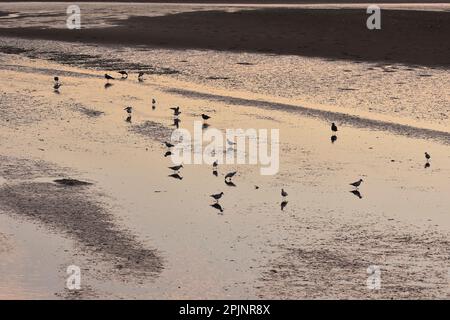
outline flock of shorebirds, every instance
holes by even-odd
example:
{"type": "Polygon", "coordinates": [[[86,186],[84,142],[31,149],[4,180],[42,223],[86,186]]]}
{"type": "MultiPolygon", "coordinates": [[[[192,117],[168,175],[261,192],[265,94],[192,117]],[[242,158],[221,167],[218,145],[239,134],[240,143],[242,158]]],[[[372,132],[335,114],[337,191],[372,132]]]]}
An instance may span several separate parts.
{"type": "MultiPolygon", "coordinates": [[[[220,193],[209,195],[216,201],[211,206],[217,209],[223,213],[223,209],[219,203],[219,201],[225,193],[220,191],[220,193]]],[[[354,189],[349,191],[359,198],[362,198],[359,188],[364,179],[360,179],[350,184],[354,189]]],[[[181,180],[180,170],[184,167],[182,164],[169,167],[174,173],[168,176],[181,180]]],[[[174,120],[174,124],[177,128],[181,119],[178,118],[181,113],[179,106],[169,108],[173,111],[174,120]]],[[[236,186],[231,179],[237,174],[237,170],[226,174],[224,179],[226,184],[229,186],[236,186]]],[[[282,187],[281,192],[282,201],[281,204],[281,211],[285,208],[288,203],[287,198],[288,194],[282,187]]],[[[331,125],[332,136],[331,137],[331,142],[334,143],[337,139],[338,126],[333,122],[331,125]]],[[[62,84],[57,76],[54,79],[54,83],[53,88],[58,94],[62,84]]],[[[132,113],[133,107],[128,106],[123,109],[127,112],[126,122],[131,122],[132,113]]],[[[211,118],[208,114],[200,114],[203,121],[203,128],[205,129],[210,125],[205,122],[211,118]]],[[[171,155],[170,149],[175,146],[169,142],[164,142],[165,146],[169,149],[165,154],[165,157],[171,155]]],[[[128,78],[128,71],[122,70],[117,72],[123,80],[128,78]]],[[[425,152],[425,157],[426,161],[425,168],[430,167],[430,163],[431,155],[427,152],[425,152]]],[[[216,160],[213,164],[213,175],[218,176],[218,161],[216,160]]],[[[140,71],[137,78],[139,82],[143,82],[145,73],[140,71]]],[[[114,80],[115,78],[108,74],[103,75],[107,81],[106,88],[110,80],[114,80]]],[[[152,109],[156,109],[156,99],[152,97],[152,109]]],[[[231,146],[236,143],[227,140],[227,143],[231,146]]],[[[259,187],[255,185],[255,189],[259,189],[259,187]]]]}

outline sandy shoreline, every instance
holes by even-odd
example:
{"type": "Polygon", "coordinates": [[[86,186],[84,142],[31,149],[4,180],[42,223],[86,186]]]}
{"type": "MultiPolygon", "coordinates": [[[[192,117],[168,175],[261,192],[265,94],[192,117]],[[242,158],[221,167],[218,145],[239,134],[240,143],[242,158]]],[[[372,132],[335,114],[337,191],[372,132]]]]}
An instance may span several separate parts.
{"type": "Polygon", "coordinates": [[[46,39],[92,43],[142,45],[164,48],[189,49],[206,49],[245,52],[255,52],[288,55],[296,55],[362,61],[374,61],[393,62],[448,68],[450,64],[448,56],[450,45],[447,36],[450,32],[450,27],[447,22],[450,16],[449,12],[410,11],[390,10],[383,11],[383,24],[381,30],[371,31],[364,26],[367,16],[364,10],[348,9],[335,10],[287,9],[264,9],[227,12],[215,10],[187,12],[151,17],[130,16],[127,20],[110,21],[116,27],[92,28],[75,31],[66,29],[18,28],[0,28],[0,35],[4,36],[46,39]]]}

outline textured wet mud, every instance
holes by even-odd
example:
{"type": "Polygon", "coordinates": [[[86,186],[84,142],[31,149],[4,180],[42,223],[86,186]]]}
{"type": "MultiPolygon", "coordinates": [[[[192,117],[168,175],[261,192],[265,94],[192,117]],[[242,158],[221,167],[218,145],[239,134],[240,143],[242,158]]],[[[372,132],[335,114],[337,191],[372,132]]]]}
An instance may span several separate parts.
{"type": "MultiPolygon", "coordinates": [[[[107,210],[101,201],[97,200],[96,196],[100,197],[93,188],[93,184],[73,179],[55,179],[55,181],[43,182],[39,180],[57,172],[50,164],[44,162],[2,157],[2,169],[0,173],[6,181],[0,185],[0,208],[3,213],[8,213],[29,219],[44,226],[77,242],[81,248],[95,258],[108,263],[112,272],[121,278],[131,280],[135,277],[155,277],[163,270],[163,260],[155,249],[147,248],[138,241],[132,233],[119,227],[116,220],[107,210]]],[[[96,270],[100,275],[106,271],[96,270]]]]}

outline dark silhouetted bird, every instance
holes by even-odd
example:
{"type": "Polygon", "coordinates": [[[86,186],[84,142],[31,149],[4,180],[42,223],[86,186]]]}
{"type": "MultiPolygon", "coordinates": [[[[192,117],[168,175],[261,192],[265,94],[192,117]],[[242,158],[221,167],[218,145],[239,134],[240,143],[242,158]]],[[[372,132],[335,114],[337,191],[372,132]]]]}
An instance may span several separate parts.
{"type": "Polygon", "coordinates": [[[129,114],[131,114],[132,113],[132,109],[134,109],[130,106],[126,107],[123,109],[129,114]]]}
{"type": "Polygon", "coordinates": [[[118,72],[121,76],[121,77],[126,79],[127,77],[128,79],[128,75],[127,71],[122,70],[118,72]]]}
{"type": "Polygon", "coordinates": [[[338,129],[334,122],[331,124],[331,129],[333,132],[337,132],[338,130],[338,129]]]}
{"type": "Polygon", "coordinates": [[[222,191],[221,193],[215,194],[210,195],[210,197],[214,198],[216,201],[217,203],[218,201],[221,197],[222,197],[224,193],[222,191]]]}
{"type": "Polygon", "coordinates": [[[115,80],[113,79],[115,78],[107,74],[104,75],[104,76],[107,81],[111,80],[115,80]]]}
{"type": "Polygon", "coordinates": [[[358,188],[361,184],[363,181],[363,179],[359,179],[358,181],[351,183],[350,184],[350,185],[356,187],[354,188],[358,188]]]}
{"type": "Polygon", "coordinates": [[[227,173],[225,176],[225,181],[226,179],[230,179],[238,172],[235,171],[233,172],[227,173]]]}
{"type": "Polygon", "coordinates": [[[170,148],[174,147],[174,145],[168,142],[164,142],[166,146],[166,147],[170,148]]]}
{"type": "Polygon", "coordinates": [[[177,172],[182,168],[183,168],[183,165],[178,165],[174,166],[168,168],[174,171],[178,171],[177,172]]]}
{"type": "Polygon", "coordinates": [[[286,201],[282,201],[280,206],[281,208],[281,210],[282,212],[288,203],[288,201],[284,200],[286,201]]]}
{"type": "Polygon", "coordinates": [[[281,190],[281,194],[283,198],[288,196],[288,193],[282,188],[281,190]]]}
{"type": "Polygon", "coordinates": [[[431,157],[430,154],[429,155],[426,151],[425,153],[425,157],[427,161],[429,161],[431,157]]]}
{"type": "Polygon", "coordinates": [[[201,115],[202,119],[206,121],[206,120],[210,119],[210,116],[206,115],[207,114],[203,114],[201,115]]]}
{"type": "Polygon", "coordinates": [[[55,91],[56,90],[60,90],[58,89],[63,85],[61,83],[57,82],[56,82],[53,87],[55,91]]]}
{"type": "Polygon", "coordinates": [[[218,166],[218,160],[215,160],[212,165],[213,165],[213,168],[217,168],[218,166]]]}

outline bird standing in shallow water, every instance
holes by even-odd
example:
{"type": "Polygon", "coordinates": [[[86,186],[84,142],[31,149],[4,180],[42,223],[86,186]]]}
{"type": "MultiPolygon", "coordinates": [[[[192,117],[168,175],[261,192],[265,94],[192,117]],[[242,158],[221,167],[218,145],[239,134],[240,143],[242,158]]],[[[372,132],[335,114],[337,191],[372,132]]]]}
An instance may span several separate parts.
{"type": "Polygon", "coordinates": [[[352,186],[356,188],[358,188],[360,186],[363,181],[363,179],[360,179],[357,181],[349,184],[352,186]]]}
{"type": "Polygon", "coordinates": [[[175,146],[174,145],[168,142],[164,142],[167,148],[171,148],[175,146]]]}
{"type": "Polygon", "coordinates": [[[104,75],[104,76],[107,81],[109,82],[109,80],[114,80],[114,77],[111,76],[107,74],[104,75]]]}
{"type": "Polygon", "coordinates": [[[230,181],[231,179],[237,172],[235,171],[233,172],[227,173],[225,176],[225,180],[229,179],[230,181]]]}
{"type": "Polygon", "coordinates": [[[283,198],[284,198],[288,196],[288,194],[282,187],[281,192],[281,194],[283,198]]]}
{"type": "Polygon", "coordinates": [[[59,81],[59,77],[57,76],[55,76],[54,79],[54,85],[53,87],[55,91],[58,91],[59,89],[62,85],[59,81]]]}
{"type": "Polygon", "coordinates": [[[429,155],[426,151],[425,153],[425,157],[428,163],[428,161],[429,161],[431,157],[430,154],[429,155]]]}
{"type": "Polygon", "coordinates": [[[121,74],[121,76],[123,79],[127,79],[128,77],[128,73],[126,71],[122,70],[117,73],[121,74]]]}
{"type": "Polygon", "coordinates": [[[56,82],[53,87],[55,91],[58,91],[59,89],[62,85],[61,83],[57,82],[56,82]]]}
{"type": "Polygon", "coordinates": [[[201,115],[202,119],[206,121],[206,120],[210,119],[210,116],[206,115],[207,114],[203,114],[201,115]]]}
{"type": "Polygon", "coordinates": [[[183,165],[176,165],[178,166],[173,166],[168,168],[170,169],[177,172],[182,168],[183,168],[183,165]]]}
{"type": "Polygon", "coordinates": [[[138,75],[138,81],[141,82],[145,79],[143,79],[144,73],[145,72],[139,72],[138,75]]]}
{"type": "Polygon", "coordinates": [[[217,203],[218,201],[222,196],[224,193],[222,192],[218,194],[209,195],[216,200],[217,203]]]}
{"type": "Polygon", "coordinates": [[[338,130],[338,129],[334,122],[331,124],[331,129],[333,132],[337,132],[338,130]]]}
{"type": "Polygon", "coordinates": [[[130,106],[126,107],[124,109],[130,116],[132,112],[132,107],[130,106]]]}

